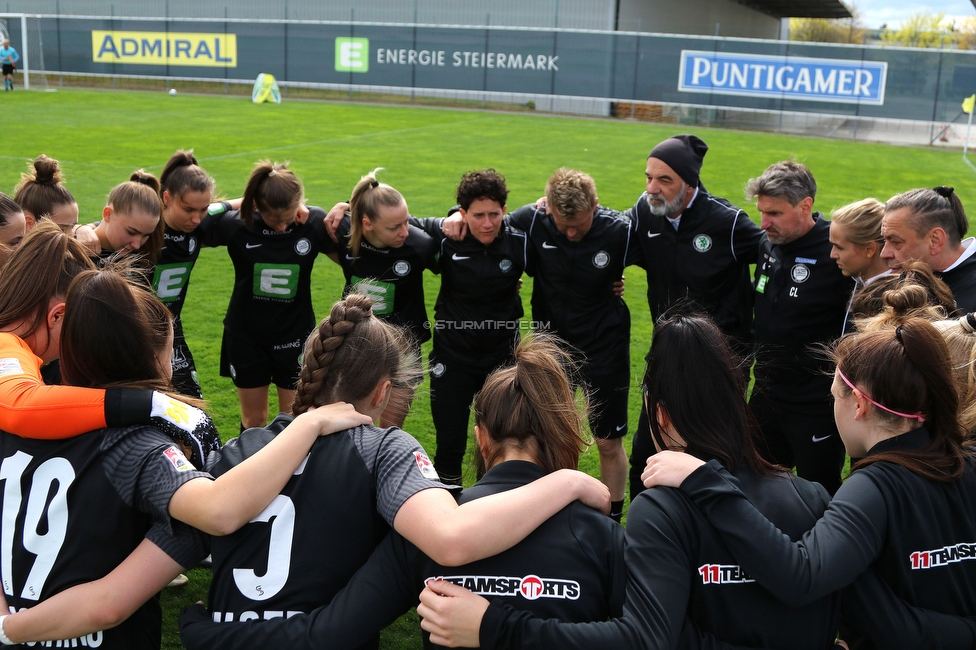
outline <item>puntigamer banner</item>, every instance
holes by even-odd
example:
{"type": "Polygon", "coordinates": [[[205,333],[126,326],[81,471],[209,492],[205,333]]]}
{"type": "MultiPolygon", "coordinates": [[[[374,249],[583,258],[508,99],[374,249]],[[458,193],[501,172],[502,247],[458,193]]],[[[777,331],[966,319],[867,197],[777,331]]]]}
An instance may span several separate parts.
{"type": "Polygon", "coordinates": [[[883,105],[887,72],[887,62],[854,60],[682,50],[678,89],[683,92],[794,99],[811,101],[883,105]]]}

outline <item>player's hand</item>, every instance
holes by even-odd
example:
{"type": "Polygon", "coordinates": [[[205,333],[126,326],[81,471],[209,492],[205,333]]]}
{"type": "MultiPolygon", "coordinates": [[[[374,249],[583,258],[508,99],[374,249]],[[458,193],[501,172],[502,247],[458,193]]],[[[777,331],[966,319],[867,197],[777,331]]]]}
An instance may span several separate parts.
{"type": "Polygon", "coordinates": [[[420,603],[417,608],[417,613],[422,617],[421,628],[430,633],[432,643],[449,647],[480,647],[479,635],[481,622],[489,603],[486,599],[450,582],[439,580],[428,582],[426,587],[420,595],[420,603]]]}
{"type": "Polygon", "coordinates": [[[575,470],[563,469],[555,473],[562,473],[569,472],[569,476],[572,483],[577,500],[590,507],[606,514],[610,514],[610,492],[606,485],[597,479],[583,472],[575,470]]]}
{"type": "Polygon", "coordinates": [[[213,622],[212,618],[208,613],[202,602],[198,602],[182,610],[179,616],[179,625],[181,629],[188,625],[200,622],[213,622]]]}
{"type": "Polygon", "coordinates": [[[101,245],[97,235],[93,227],[88,224],[80,225],[75,229],[73,234],[75,239],[95,254],[101,253],[101,245]]]}
{"type": "Polygon", "coordinates": [[[197,603],[188,607],[181,612],[178,620],[180,635],[184,639],[184,643],[188,643],[189,639],[193,639],[197,641],[194,637],[193,630],[200,631],[220,625],[215,622],[202,603],[198,601],[197,603]]]}
{"type": "Polygon", "coordinates": [[[203,411],[155,390],[152,396],[151,424],[189,450],[189,460],[197,469],[202,469],[209,453],[221,446],[219,435],[211,418],[203,411]]]}
{"type": "Polygon", "coordinates": [[[458,241],[463,239],[466,235],[468,230],[466,224],[460,214],[455,213],[442,221],[442,232],[447,238],[458,241]]]}
{"type": "Polygon", "coordinates": [[[342,219],[350,208],[350,203],[339,202],[330,210],[325,218],[324,222],[328,235],[338,244],[338,239],[336,233],[339,225],[342,219]]]}
{"type": "Polygon", "coordinates": [[[372,424],[372,419],[368,416],[358,412],[352,405],[344,402],[338,402],[315,408],[310,408],[299,417],[310,421],[318,430],[318,435],[323,436],[342,431],[361,425],[372,424]]]}
{"type": "Polygon", "coordinates": [[[618,298],[623,297],[625,289],[625,277],[621,276],[620,280],[614,282],[613,286],[614,296],[618,298]]]}
{"type": "Polygon", "coordinates": [[[649,488],[659,485],[678,488],[685,479],[698,468],[705,464],[705,462],[687,453],[671,451],[663,451],[649,457],[644,471],[640,477],[645,487],[649,488]]]}
{"type": "Polygon", "coordinates": [[[547,200],[545,196],[538,199],[535,203],[536,210],[545,211],[547,208],[547,200]]]}

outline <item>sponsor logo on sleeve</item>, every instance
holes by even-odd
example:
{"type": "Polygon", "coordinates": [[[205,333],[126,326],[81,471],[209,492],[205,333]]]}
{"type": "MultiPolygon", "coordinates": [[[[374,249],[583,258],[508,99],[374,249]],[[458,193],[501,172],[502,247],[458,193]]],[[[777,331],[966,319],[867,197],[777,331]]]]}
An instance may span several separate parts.
{"type": "Polygon", "coordinates": [[[186,458],[182,451],[178,450],[175,446],[171,446],[164,450],[163,453],[164,457],[173,465],[176,470],[181,472],[193,469],[192,466],[186,458]]]}
{"type": "Polygon", "coordinates": [[[570,600],[578,600],[581,592],[580,584],[574,580],[551,578],[543,578],[531,574],[521,577],[465,575],[429,577],[425,581],[425,585],[437,580],[444,580],[463,587],[477,594],[485,596],[521,597],[527,600],[536,600],[543,598],[570,600]]]}
{"type": "Polygon", "coordinates": [[[430,479],[439,479],[438,475],[432,463],[426,453],[421,450],[414,451],[414,457],[420,471],[423,476],[430,479]]]}
{"type": "Polygon", "coordinates": [[[14,375],[25,374],[19,360],[15,358],[5,358],[0,360],[0,377],[10,375],[14,375]]]}

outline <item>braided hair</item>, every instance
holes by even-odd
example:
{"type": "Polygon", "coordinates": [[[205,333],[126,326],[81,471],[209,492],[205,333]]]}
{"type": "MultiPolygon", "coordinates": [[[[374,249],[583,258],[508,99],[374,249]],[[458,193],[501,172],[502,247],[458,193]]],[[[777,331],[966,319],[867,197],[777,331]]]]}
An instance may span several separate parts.
{"type": "Polygon", "coordinates": [[[304,357],[292,413],[298,415],[314,407],[341,401],[353,403],[367,398],[382,380],[389,379],[396,386],[407,382],[407,376],[417,372],[416,366],[406,361],[410,350],[407,337],[400,329],[372,315],[372,299],[360,294],[351,293],[333,305],[329,316],[321,321],[306,342],[304,357]]]}

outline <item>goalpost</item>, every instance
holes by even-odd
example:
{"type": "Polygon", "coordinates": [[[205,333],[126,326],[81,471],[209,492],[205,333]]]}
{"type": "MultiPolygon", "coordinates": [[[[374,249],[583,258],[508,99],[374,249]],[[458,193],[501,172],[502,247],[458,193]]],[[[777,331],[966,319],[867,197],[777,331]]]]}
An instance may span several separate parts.
{"type": "MultiPolygon", "coordinates": [[[[21,41],[19,49],[16,44],[11,43],[18,51],[20,58],[17,66],[23,76],[23,86],[25,90],[31,88],[31,60],[35,58],[32,54],[40,57],[41,69],[43,69],[43,43],[40,39],[40,29],[39,24],[36,29],[38,40],[36,47],[28,29],[28,15],[21,13],[0,13],[0,39],[9,39],[8,20],[15,20],[19,22],[21,41]]],[[[42,81],[41,85],[46,87],[46,76],[39,77],[35,76],[35,81],[42,81]]],[[[38,22],[40,18],[35,16],[38,22]]]]}

